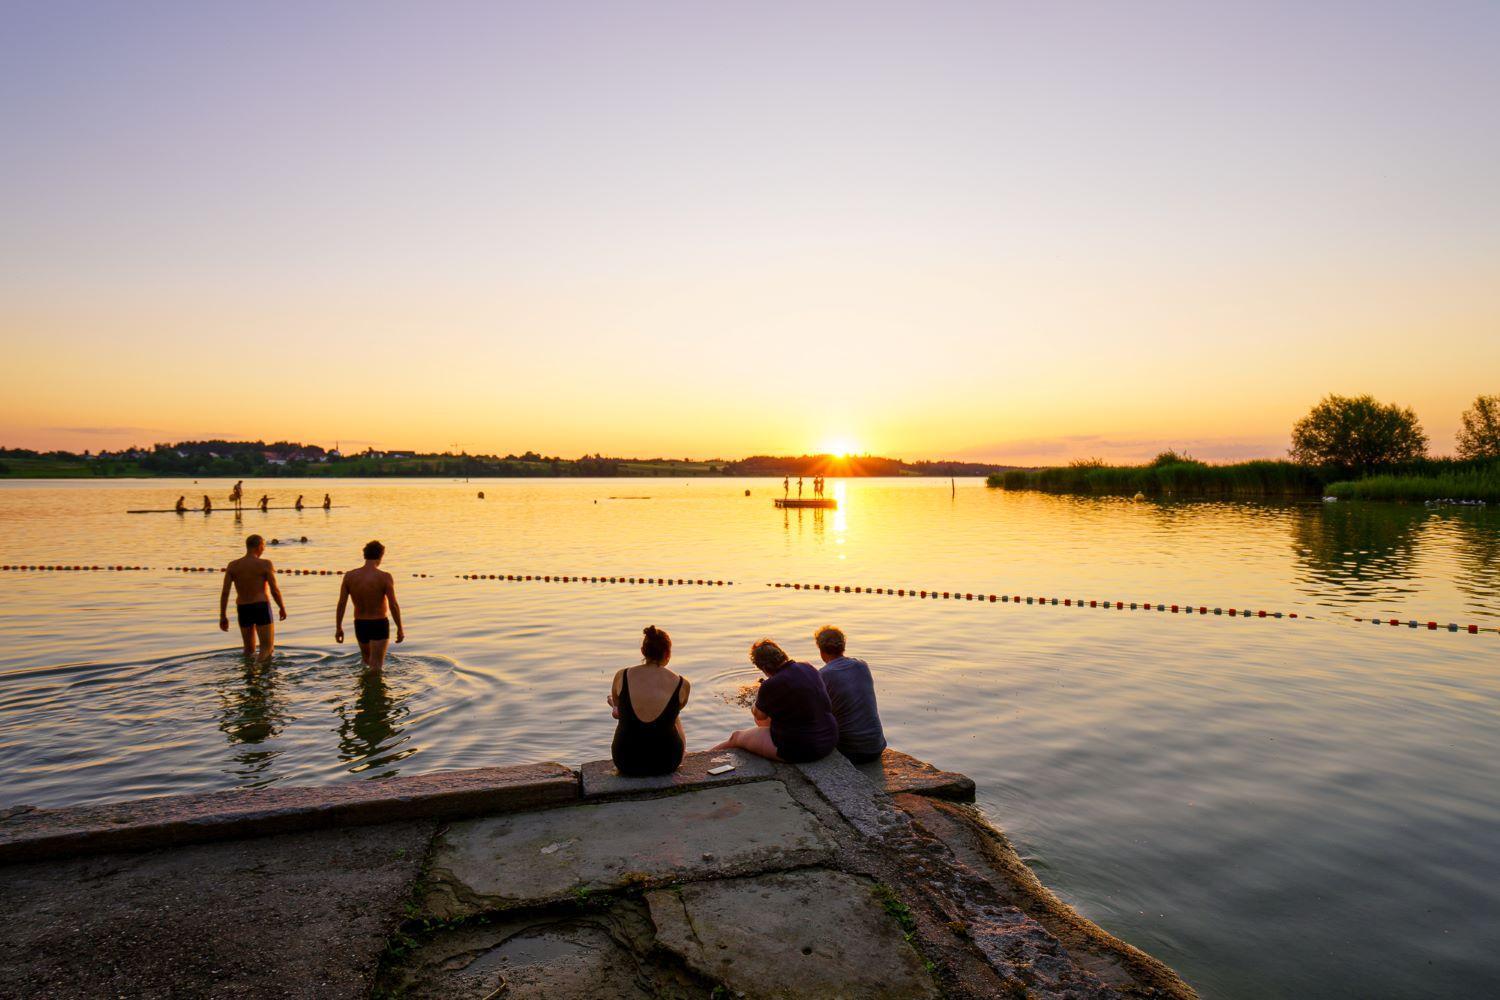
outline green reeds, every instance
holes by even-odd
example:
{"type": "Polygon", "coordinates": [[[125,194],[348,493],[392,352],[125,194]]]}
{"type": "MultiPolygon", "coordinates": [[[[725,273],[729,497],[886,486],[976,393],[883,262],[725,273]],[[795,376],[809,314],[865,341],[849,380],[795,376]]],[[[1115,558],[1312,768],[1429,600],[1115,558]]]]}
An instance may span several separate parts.
{"type": "Polygon", "coordinates": [[[1092,462],[1032,470],[1011,470],[988,478],[989,485],[1007,489],[1108,496],[1132,496],[1138,493],[1153,496],[1320,496],[1326,479],[1319,470],[1291,462],[1262,460],[1217,466],[1172,455],[1171,459],[1143,466],[1111,466],[1092,462]]]}
{"type": "Polygon", "coordinates": [[[1263,460],[1221,465],[1213,465],[1166,454],[1148,466],[1111,466],[1092,460],[1061,467],[1008,471],[989,476],[988,485],[1005,489],[1102,496],[1127,496],[1242,497],[1333,496],[1345,500],[1418,501],[1450,499],[1455,500],[1500,502],[1500,462],[1447,459],[1423,459],[1386,472],[1359,478],[1345,478],[1348,474],[1282,461],[1263,460]]]}
{"type": "Polygon", "coordinates": [[[1343,500],[1422,501],[1447,499],[1451,500],[1500,502],[1500,462],[1474,467],[1461,467],[1471,463],[1454,463],[1452,470],[1436,470],[1423,474],[1387,474],[1334,483],[1327,488],[1328,494],[1343,500]]]}

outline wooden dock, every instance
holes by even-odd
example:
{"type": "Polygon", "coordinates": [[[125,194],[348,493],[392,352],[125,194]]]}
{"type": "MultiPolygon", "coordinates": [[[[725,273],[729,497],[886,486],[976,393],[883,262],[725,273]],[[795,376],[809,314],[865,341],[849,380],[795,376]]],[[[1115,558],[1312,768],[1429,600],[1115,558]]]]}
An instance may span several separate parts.
{"type": "Polygon", "coordinates": [[[807,499],[795,498],[779,498],[774,501],[775,507],[781,509],[794,508],[837,509],[838,504],[837,500],[828,498],[813,498],[807,499]]]}

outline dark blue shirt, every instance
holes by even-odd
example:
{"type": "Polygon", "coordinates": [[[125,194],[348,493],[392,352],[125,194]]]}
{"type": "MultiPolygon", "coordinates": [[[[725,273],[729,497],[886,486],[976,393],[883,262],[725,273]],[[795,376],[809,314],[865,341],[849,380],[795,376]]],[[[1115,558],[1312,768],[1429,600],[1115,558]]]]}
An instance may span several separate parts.
{"type": "Polygon", "coordinates": [[[841,656],[825,664],[819,672],[828,693],[839,730],[838,749],[847,756],[856,757],[877,755],[887,747],[878,710],[872,675],[866,662],[857,658],[841,656]]]}
{"type": "Polygon", "coordinates": [[[819,674],[810,664],[791,660],[775,674],[761,681],[755,708],[771,718],[770,733],[778,755],[787,762],[803,762],[821,759],[834,749],[838,741],[838,726],[827,691],[819,674]]]}

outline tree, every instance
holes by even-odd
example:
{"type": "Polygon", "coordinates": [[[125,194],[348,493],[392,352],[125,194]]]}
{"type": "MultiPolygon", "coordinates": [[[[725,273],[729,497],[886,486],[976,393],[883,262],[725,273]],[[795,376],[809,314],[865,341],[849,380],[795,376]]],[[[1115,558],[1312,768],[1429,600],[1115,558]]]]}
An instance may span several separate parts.
{"type": "Polygon", "coordinates": [[[1471,407],[1461,415],[1461,427],[1457,436],[1457,452],[1459,457],[1465,459],[1500,459],[1500,396],[1482,395],[1477,397],[1471,407]]]}
{"type": "Polygon", "coordinates": [[[1353,472],[1365,472],[1379,467],[1417,460],[1426,456],[1427,439],[1412,409],[1377,402],[1372,396],[1346,397],[1330,394],[1293,426],[1291,454],[1294,460],[1309,465],[1332,467],[1353,472]]]}

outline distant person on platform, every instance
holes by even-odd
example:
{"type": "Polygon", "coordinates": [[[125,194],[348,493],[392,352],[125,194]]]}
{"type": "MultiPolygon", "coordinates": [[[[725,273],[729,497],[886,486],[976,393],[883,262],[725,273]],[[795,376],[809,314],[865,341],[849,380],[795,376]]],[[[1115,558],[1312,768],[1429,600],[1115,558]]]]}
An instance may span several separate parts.
{"type": "Polygon", "coordinates": [[[212,512],[212,504],[210,496],[206,494],[203,497],[202,511],[207,514],[212,512]]]}
{"type": "Polygon", "coordinates": [[[304,507],[304,495],[299,494],[296,499],[294,506],[294,509],[298,511],[302,511],[304,507]]]}
{"type": "Polygon", "coordinates": [[[229,495],[229,500],[233,506],[238,509],[241,505],[243,494],[243,480],[236,482],[229,495]]]}
{"type": "Polygon", "coordinates": [[[181,514],[185,513],[187,509],[185,502],[185,495],[181,495],[177,500],[175,506],[175,512],[181,514]]]}
{"type": "Polygon", "coordinates": [[[641,647],[642,663],[616,671],[608,700],[617,723],[611,749],[613,762],[620,774],[628,776],[651,776],[669,774],[680,766],[685,747],[685,734],[678,714],[688,701],[691,686],[688,680],[668,669],[672,649],[670,635],[649,625],[643,632],[641,647]]]}
{"type": "Polygon", "coordinates": [[[798,482],[799,500],[803,495],[803,477],[799,476],[798,482]]]}
{"type": "Polygon", "coordinates": [[[274,650],[274,629],[269,602],[273,598],[279,610],[279,618],[284,621],[287,616],[285,604],[276,580],[272,563],[263,558],[265,543],[260,534],[250,534],[245,541],[246,554],[226,566],[220,601],[220,629],[228,632],[227,604],[231,585],[235,588],[237,618],[244,645],[244,654],[248,657],[255,657],[259,640],[259,659],[263,662],[269,660],[274,650]]]}
{"type": "Polygon", "coordinates": [[[390,635],[390,618],[394,618],[397,630],[396,643],[404,642],[404,630],[392,575],[379,568],[386,549],[380,541],[370,541],[363,548],[364,565],[346,573],[342,581],[336,613],[336,643],[344,642],[343,621],[347,604],[352,598],[354,605],[354,628],[364,664],[371,671],[378,672],[382,670],[390,635]]]}
{"type": "Polygon", "coordinates": [[[325,493],[322,504],[322,508],[325,510],[329,510],[332,506],[331,501],[331,497],[329,494],[325,493]]]}
{"type": "Polygon", "coordinates": [[[860,764],[879,759],[887,745],[878,710],[872,675],[866,661],[845,655],[846,637],[840,629],[830,625],[820,628],[813,637],[824,665],[819,671],[830,700],[839,731],[837,749],[853,763],[860,764]]]}
{"type": "Polygon", "coordinates": [[[269,503],[269,495],[263,495],[258,502],[258,507],[261,512],[267,512],[269,503]]]}
{"type": "Polygon", "coordinates": [[[789,498],[789,477],[784,477],[783,485],[784,487],[784,498],[789,498]]]}
{"type": "Polygon", "coordinates": [[[769,759],[794,763],[817,761],[831,753],[837,745],[839,733],[828,694],[818,673],[809,663],[794,661],[771,639],[762,639],[751,646],[750,659],[767,676],[761,681],[752,712],[756,727],[736,731],[711,750],[738,748],[769,759]]]}

